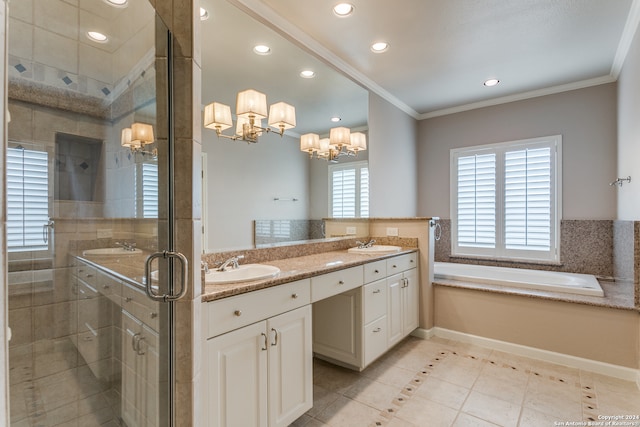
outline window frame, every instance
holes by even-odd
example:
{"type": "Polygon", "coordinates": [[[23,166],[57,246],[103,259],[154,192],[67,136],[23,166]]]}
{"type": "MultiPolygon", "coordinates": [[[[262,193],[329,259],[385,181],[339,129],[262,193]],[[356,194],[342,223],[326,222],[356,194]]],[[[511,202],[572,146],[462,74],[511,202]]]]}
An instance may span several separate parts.
{"type": "Polygon", "coordinates": [[[452,149],[450,151],[450,205],[451,227],[451,257],[478,258],[527,262],[542,262],[556,264],[560,262],[560,226],[562,218],[562,135],[548,136],[452,149]],[[543,147],[550,147],[550,250],[546,251],[515,249],[506,249],[505,237],[505,152],[543,147]],[[482,248],[467,246],[460,246],[458,240],[458,158],[467,156],[491,153],[496,153],[495,192],[495,248],[482,248]]]}
{"type": "Polygon", "coordinates": [[[328,216],[331,218],[369,218],[369,208],[370,210],[369,191],[370,182],[369,175],[369,168],[368,161],[362,160],[363,161],[358,161],[330,164],[328,166],[328,211],[329,209],[328,216]],[[355,212],[353,217],[341,216],[334,216],[333,207],[334,194],[333,175],[334,171],[339,170],[348,170],[350,169],[355,170],[356,174],[355,183],[356,181],[355,196],[355,212]],[[362,205],[363,201],[362,194],[362,170],[367,169],[367,190],[366,201],[367,207],[365,216],[362,215],[363,208],[362,205]]]}

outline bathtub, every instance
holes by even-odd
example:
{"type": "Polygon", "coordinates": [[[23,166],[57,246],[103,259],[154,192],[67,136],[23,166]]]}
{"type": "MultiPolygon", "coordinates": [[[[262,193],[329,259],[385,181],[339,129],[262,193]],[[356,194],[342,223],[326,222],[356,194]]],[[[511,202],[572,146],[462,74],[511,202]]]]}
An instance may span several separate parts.
{"type": "Polygon", "coordinates": [[[486,266],[454,263],[434,262],[434,279],[449,279],[477,283],[500,285],[527,289],[560,292],[591,296],[604,296],[603,290],[594,275],[513,268],[486,266]]]}

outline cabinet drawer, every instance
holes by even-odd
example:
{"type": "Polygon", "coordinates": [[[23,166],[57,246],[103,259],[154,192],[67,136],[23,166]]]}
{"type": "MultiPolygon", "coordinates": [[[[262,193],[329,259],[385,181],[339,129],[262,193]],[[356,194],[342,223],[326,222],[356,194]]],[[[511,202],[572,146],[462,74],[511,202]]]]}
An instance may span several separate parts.
{"type": "Polygon", "coordinates": [[[417,267],[417,260],[416,253],[409,253],[411,254],[402,255],[397,257],[391,258],[386,260],[387,270],[388,275],[392,275],[402,271],[417,267]]]}
{"type": "Polygon", "coordinates": [[[364,365],[365,367],[381,355],[387,350],[387,323],[386,316],[384,316],[379,319],[365,326],[364,331],[364,365]]]}
{"type": "Polygon", "coordinates": [[[387,275],[386,271],[387,269],[386,260],[382,260],[380,261],[372,262],[364,265],[364,283],[368,283],[385,278],[387,275]]]}
{"type": "Polygon", "coordinates": [[[159,302],[150,299],[144,291],[137,289],[130,285],[124,284],[122,286],[122,302],[121,307],[126,310],[138,319],[155,331],[159,331],[159,302]]]}
{"type": "Polygon", "coordinates": [[[363,285],[363,266],[358,266],[326,274],[311,278],[311,294],[312,302],[314,302],[333,296],[363,285]]]}
{"type": "Polygon", "coordinates": [[[93,287],[96,287],[97,279],[97,270],[93,267],[83,263],[80,263],[75,269],[75,276],[81,281],[93,287]]]}
{"type": "Polygon", "coordinates": [[[364,323],[367,324],[376,319],[386,314],[387,306],[387,291],[386,280],[379,280],[381,281],[371,283],[363,287],[364,309],[364,323]]]}
{"type": "Polygon", "coordinates": [[[207,312],[207,321],[206,338],[210,338],[224,333],[308,304],[311,302],[310,279],[305,279],[299,281],[283,284],[266,289],[226,298],[207,303],[204,308],[207,312]]]}

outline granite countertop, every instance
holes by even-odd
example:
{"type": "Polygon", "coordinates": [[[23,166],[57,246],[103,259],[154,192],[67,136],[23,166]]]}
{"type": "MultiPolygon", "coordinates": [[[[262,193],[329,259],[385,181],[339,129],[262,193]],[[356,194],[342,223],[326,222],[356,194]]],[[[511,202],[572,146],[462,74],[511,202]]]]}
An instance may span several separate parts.
{"type": "Polygon", "coordinates": [[[311,277],[317,275],[365,264],[371,262],[417,251],[417,248],[403,247],[401,251],[389,254],[377,255],[365,255],[348,253],[346,249],[277,260],[272,260],[264,263],[278,267],[281,271],[275,277],[254,281],[225,284],[215,284],[205,285],[203,293],[201,297],[203,302],[208,302],[227,297],[241,294],[311,277]]]}
{"type": "Polygon", "coordinates": [[[108,256],[92,255],[75,255],[80,260],[86,262],[95,267],[133,286],[141,289],[145,289],[145,280],[143,280],[145,263],[146,259],[151,253],[144,251],[143,252],[129,255],[108,256]]]}
{"type": "Polygon", "coordinates": [[[629,310],[638,310],[634,304],[634,284],[631,282],[616,282],[599,280],[604,293],[604,297],[579,295],[575,294],[527,289],[523,289],[500,285],[479,284],[475,283],[456,280],[444,279],[438,279],[433,281],[433,285],[437,286],[459,288],[476,290],[486,292],[497,293],[527,297],[574,303],[611,308],[629,310]]]}

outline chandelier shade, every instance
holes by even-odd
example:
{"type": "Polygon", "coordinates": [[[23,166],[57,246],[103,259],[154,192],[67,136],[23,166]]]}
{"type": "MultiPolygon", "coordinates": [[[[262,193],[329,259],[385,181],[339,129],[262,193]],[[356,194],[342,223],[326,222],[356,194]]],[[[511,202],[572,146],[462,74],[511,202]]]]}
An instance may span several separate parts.
{"type": "Polygon", "coordinates": [[[239,117],[245,117],[249,118],[251,116],[262,119],[267,117],[267,108],[266,95],[253,89],[250,89],[237,93],[236,114],[239,117]]]}
{"type": "Polygon", "coordinates": [[[205,127],[214,130],[219,129],[222,131],[233,126],[230,107],[226,105],[214,102],[205,106],[203,123],[205,127]]]}

